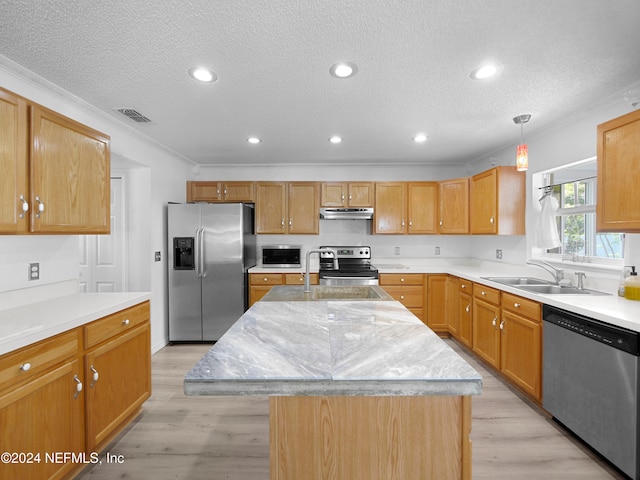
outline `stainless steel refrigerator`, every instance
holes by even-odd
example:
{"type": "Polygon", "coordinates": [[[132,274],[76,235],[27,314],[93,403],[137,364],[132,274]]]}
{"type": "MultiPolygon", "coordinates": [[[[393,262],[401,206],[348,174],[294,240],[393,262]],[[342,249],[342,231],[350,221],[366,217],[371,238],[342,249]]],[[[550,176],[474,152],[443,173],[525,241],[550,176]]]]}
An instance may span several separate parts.
{"type": "Polygon", "coordinates": [[[248,269],[256,264],[256,242],[254,232],[254,206],[237,203],[221,204],[194,203],[190,204],[168,204],[168,238],[169,342],[217,341],[246,310],[248,298],[248,269]]]}

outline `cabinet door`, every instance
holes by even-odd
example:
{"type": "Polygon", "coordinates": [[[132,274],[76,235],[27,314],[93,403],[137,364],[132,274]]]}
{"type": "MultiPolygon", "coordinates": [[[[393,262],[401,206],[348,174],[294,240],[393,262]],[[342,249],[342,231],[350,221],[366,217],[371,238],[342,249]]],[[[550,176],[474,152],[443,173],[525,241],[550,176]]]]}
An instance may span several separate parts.
{"type": "Polygon", "coordinates": [[[255,221],[257,234],[281,234],[286,233],[285,224],[287,191],[285,182],[258,182],[256,185],[256,212],[255,221]]]}
{"type": "Polygon", "coordinates": [[[351,207],[374,207],[374,182],[352,182],[348,184],[348,205],[351,207]]]}
{"type": "Polygon", "coordinates": [[[458,310],[459,312],[459,326],[458,339],[465,345],[470,348],[472,347],[472,327],[473,323],[472,314],[472,298],[470,294],[463,292],[459,292],[458,310]]]}
{"type": "Polygon", "coordinates": [[[288,220],[288,233],[299,234],[319,234],[319,184],[315,182],[297,182],[288,184],[288,209],[289,213],[288,220]]]}
{"type": "Polygon", "coordinates": [[[495,368],[500,369],[500,332],[499,328],[500,316],[500,307],[487,303],[474,297],[472,306],[473,318],[473,351],[495,368]]]}
{"type": "Polygon", "coordinates": [[[472,177],[471,184],[470,225],[471,233],[478,234],[493,234],[497,233],[497,169],[492,169],[472,177]]]}
{"type": "Polygon", "coordinates": [[[600,125],[597,130],[597,166],[598,170],[596,216],[596,225],[597,231],[622,232],[640,232],[640,209],[638,203],[636,190],[640,179],[640,109],[600,125]]]}
{"type": "Polygon", "coordinates": [[[227,182],[222,185],[224,202],[255,202],[254,187],[254,182],[227,182]]]}
{"type": "Polygon", "coordinates": [[[347,184],[340,182],[323,182],[321,185],[321,207],[342,207],[346,206],[347,198],[347,184]]]}
{"type": "Polygon", "coordinates": [[[31,155],[30,160],[31,194],[31,230],[40,233],[110,233],[110,151],[109,138],[89,128],[48,110],[31,105],[31,155]]]}
{"type": "Polygon", "coordinates": [[[468,177],[439,182],[439,199],[440,211],[439,232],[443,234],[464,234],[469,233],[469,184],[468,177]]]}
{"type": "Polygon", "coordinates": [[[222,198],[221,183],[214,181],[187,181],[187,202],[209,202],[220,201],[222,198]]]}
{"type": "Polygon", "coordinates": [[[0,397],[0,442],[3,452],[12,452],[39,455],[40,461],[32,463],[19,462],[13,463],[0,462],[0,479],[44,479],[61,478],[77,467],[77,463],[55,457],[47,460],[45,455],[57,452],[66,452],[78,455],[85,451],[83,424],[84,414],[84,392],[77,392],[78,382],[83,376],[79,360],[70,360],[55,369],[20,387],[9,391],[0,397]]]}
{"type": "Polygon", "coordinates": [[[136,414],[141,405],[151,395],[150,325],[146,324],[131,330],[88,352],[85,358],[87,409],[86,417],[87,451],[95,451],[101,449],[114,433],[127,421],[136,414]]]}
{"type": "Polygon", "coordinates": [[[438,191],[438,182],[412,182],[408,184],[408,202],[407,206],[408,218],[408,234],[436,234],[438,231],[438,222],[437,217],[438,205],[437,201],[438,191]]]}
{"type": "Polygon", "coordinates": [[[405,234],[406,203],[407,187],[405,182],[383,182],[375,184],[374,232],[376,234],[405,234]]]}
{"type": "Polygon", "coordinates": [[[446,283],[447,275],[428,275],[427,286],[427,324],[433,331],[447,331],[446,312],[446,283]]]}
{"type": "Polygon", "coordinates": [[[448,275],[445,284],[446,294],[445,298],[446,304],[446,320],[448,332],[456,338],[460,337],[459,336],[460,323],[458,301],[459,303],[459,296],[458,292],[459,288],[457,278],[448,275]]]}
{"type": "Polygon", "coordinates": [[[499,327],[502,333],[501,344],[501,368],[503,373],[518,386],[537,400],[541,400],[541,324],[519,315],[503,310],[503,317],[499,327]]]}
{"type": "Polygon", "coordinates": [[[24,211],[23,206],[28,207],[29,197],[27,175],[27,108],[25,100],[4,90],[0,89],[0,173],[0,225],[0,233],[18,233],[25,234],[28,230],[28,212],[24,211]]]}

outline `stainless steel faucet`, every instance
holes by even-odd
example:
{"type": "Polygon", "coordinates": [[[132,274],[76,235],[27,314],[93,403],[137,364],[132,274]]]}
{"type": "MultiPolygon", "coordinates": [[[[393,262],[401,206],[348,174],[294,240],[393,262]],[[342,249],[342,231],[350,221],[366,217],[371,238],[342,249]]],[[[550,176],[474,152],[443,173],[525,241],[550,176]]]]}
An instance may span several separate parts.
{"type": "Polygon", "coordinates": [[[311,291],[310,286],[310,257],[312,253],[322,254],[323,253],[329,253],[333,254],[333,265],[334,269],[339,269],[338,256],[337,252],[333,249],[329,248],[324,248],[322,249],[313,249],[308,251],[306,255],[306,267],[304,281],[304,293],[308,293],[311,291]]]}
{"type": "Polygon", "coordinates": [[[584,279],[586,276],[586,272],[577,271],[575,272],[574,272],[577,278],[577,289],[582,290],[584,290],[584,279]]]}
{"type": "Polygon", "coordinates": [[[554,278],[556,284],[560,284],[560,281],[564,279],[564,270],[557,268],[553,266],[547,262],[540,260],[531,259],[525,263],[536,266],[542,268],[551,274],[554,278]]]}

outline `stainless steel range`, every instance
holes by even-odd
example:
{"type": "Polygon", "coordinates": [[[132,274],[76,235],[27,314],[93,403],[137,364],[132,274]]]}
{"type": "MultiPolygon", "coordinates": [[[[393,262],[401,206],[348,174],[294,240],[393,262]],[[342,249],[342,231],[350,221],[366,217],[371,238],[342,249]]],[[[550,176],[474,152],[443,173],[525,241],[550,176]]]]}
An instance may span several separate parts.
{"type": "Polygon", "coordinates": [[[333,254],[328,252],[320,254],[319,273],[319,283],[322,285],[378,285],[378,271],[376,267],[371,264],[371,248],[368,246],[321,246],[320,249],[331,249],[337,252],[338,258],[338,267],[335,269],[333,254]]]}

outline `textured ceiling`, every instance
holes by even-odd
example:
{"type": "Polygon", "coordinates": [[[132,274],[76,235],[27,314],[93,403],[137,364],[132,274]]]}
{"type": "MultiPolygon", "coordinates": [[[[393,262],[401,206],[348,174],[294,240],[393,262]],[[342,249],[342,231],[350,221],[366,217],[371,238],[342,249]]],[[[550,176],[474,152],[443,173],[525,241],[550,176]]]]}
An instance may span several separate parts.
{"type": "Polygon", "coordinates": [[[0,0],[0,54],[54,83],[198,164],[404,163],[426,164],[465,162],[518,142],[520,131],[511,118],[524,112],[534,115],[524,132],[534,132],[592,104],[622,93],[640,82],[640,1],[636,0],[226,0],[145,0],[0,0]],[[497,61],[505,67],[498,77],[485,81],[470,80],[469,73],[487,59],[497,61]],[[216,84],[199,84],[187,76],[188,68],[202,64],[210,67],[220,76],[216,84]],[[343,59],[358,64],[359,72],[351,79],[336,79],[329,74],[330,65],[343,59]],[[138,125],[113,110],[132,107],[153,121],[138,125]],[[422,130],[430,139],[424,144],[413,144],[411,137],[422,130]],[[335,133],[344,136],[343,144],[333,145],[326,140],[335,133]],[[260,145],[249,145],[244,139],[253,134],[263,139],[260,145]]]}

